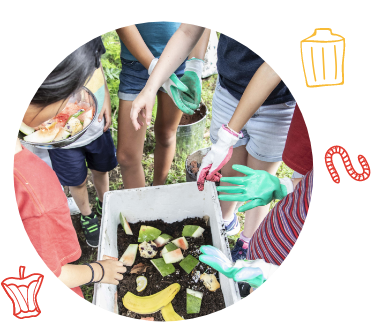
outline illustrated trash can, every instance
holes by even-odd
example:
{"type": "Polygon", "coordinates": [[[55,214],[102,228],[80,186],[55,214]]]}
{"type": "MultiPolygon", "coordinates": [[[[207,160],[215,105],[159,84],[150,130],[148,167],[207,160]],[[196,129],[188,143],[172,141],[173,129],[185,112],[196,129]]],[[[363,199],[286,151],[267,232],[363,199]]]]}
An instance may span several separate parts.
{"type": "Polygon", "coordinates": [[[301,41],[301,51],[303,67],[307,86],[312,87],[339,85],[344,84],[344,67],[345,45],[345,38],[337,34],[334,34],[330,28],[320,28],[315,30],[311,36],[301,41]]]}

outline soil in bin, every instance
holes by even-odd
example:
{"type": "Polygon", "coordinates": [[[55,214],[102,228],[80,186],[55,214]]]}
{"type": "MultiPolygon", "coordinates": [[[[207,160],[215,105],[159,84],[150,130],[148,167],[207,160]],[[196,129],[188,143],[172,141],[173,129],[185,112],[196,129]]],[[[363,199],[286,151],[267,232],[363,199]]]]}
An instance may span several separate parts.
{"type": "Polygon", "coordinates": [[[193,115],[190,115],[183,113],[182,117],[180,121],[179,125],[189,125],[195,123],[203,118],[206,114],[206,107],[204,104],[200,104],[200,106],[195,112],[193,115]]]}
{"type": "MultiPolygon", "coordinates": [[[[193,179],[193,181],[197,181],[197,177],[199,169],[199,168],[201,165],[201,163],[197,163],[197,161],[191,161],[189,165],[186,166],[186,170],[188,173],[191,179],[193,179]]],[[[219,186],[220,184],[220,182],[215,182],[216,186],[219,186]]],[[[221,174],[221,170],[217,171],[221,174]]]]}
{"type": "MultiPolygon", "coordinates": [[[[200,261],[195,269],[189,275],[180,267],[178,262],[173,264],[176,270],[173,274],[163,277],[152,264],[149,259],[142,258],[138,253],[134,264],[132,267],[127,267],[128,271],[124,275],[123,279],[118,286],[118,300],[119,314],[137,319],[153,316],[155,321],[164,321],[160,311],[152,314],[139,315],[126,309],[123,305],[122,300],[125,294],[129,291],[138,296],[148,296],[156,293],[164,289],[174,283],[178,283],[182,286],[179,292],[172,301],[173,308],[178,314],[186,319],[207,315],[225,308],[224,298],[220,288],[214,292],[210,292],[197,277],[195,273],[197,270],[201,274],[205,272],[209,274],[215,274],[219,280],[218,272],[200,261]],[[200,313],[196,314],[187,314],[186,309],[186,289],[188,288],[202,292],[203,296],[200,313]],[[148,283],[146,289],[141,292],[136,292],[136,278],[139,276],[146,276],[148,283]],[[140,263],[148,265],[147,272],[139,274],[130,274],[131,268],[140,263]]],[[[198,259],[200,254],[199,247],[203,245],[212,245],[211,228],[206,226],[205,221],[201,218],[188,218],[180,222],[170,223],[166,223],[161,220],[140,222],[130,225],[134,236],[126,235],[120,224],[118,227],[118,251],[120,258],[129,244],[138,244],[138,237],[140,226],[145,225],[151,226],[159,229],[164,233],[171,235],[174,239],[182,236],[182,230],[185,225],[197,225],[203,227],[205,230],[202,237],[196,238],[187,238],[190,247],[182,253],[184,257],[190,254],[198,259]]],[[[154,258],[161,258],[160,252],[162,246],[154,258]]]]}

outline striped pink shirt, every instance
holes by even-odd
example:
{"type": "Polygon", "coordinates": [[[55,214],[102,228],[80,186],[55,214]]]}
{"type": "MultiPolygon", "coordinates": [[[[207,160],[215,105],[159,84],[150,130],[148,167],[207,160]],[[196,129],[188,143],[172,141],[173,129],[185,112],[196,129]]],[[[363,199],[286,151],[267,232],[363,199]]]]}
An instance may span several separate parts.
{"type": "Polygon", "coordinates": [[[303,227],[308,211],[312,193],[313,181],[313,168],[295,188],[293,192],[277,203],[275,207],[270,211],[254,234],[249,244],[247,255],[248,260],[263,259],[269,263],[280,265],[290,252],[296,241],[303,227]]]}

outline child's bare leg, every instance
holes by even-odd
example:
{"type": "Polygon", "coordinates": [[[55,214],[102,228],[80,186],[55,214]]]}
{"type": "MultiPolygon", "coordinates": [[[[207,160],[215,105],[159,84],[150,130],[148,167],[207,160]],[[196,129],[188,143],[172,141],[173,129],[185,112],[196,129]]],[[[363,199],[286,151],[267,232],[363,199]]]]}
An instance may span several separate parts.
{"type": "Polygon", "coordinates": [[[97,194],[98,198],[102,203],[103,201],[103,196],[105,192],[109,191],[109,177],[108,172],[102,172],[95,170],[91,169],[92,175],[93,184],[94,184],[97,194]]]}
{"type": "MultiPolygon", "coordinates": [[[[251,238],[254,233],[269,211],[269,204],[265,206],[256,207],[252,209],[245,212],[245,219],[243,235],[247,238],[251,238]]],[[[273,175],[275,175],[281,163],[282,162],[267,162],[258,160],[249,154],[248,153],[247,162],[247,166],[255,170],[264,170],[268,172],[273,175]]]]}
{"type": "Polygon", "coordinates": [[[159,91],[157,96],[158,100],[158,106],[156,119],[154,129],[155,130],[156,144],[154,155],[154,174],[153,185],[161,185],[165,184],[167,176],[171,166],[174,157],[176,145],[176,131],[183,113],[177,108],[168,94],[159,91]]]}
{"type": "Polygon", "coordinates": [[[87,190],[86,184],[87,178],[83,183],[78,186],[69,186],[70,192],[76,203],[82,215],[87,216],[91,215],[91,209],[89,203],[88,191],[87,190]]]}
{"type": "Polygon", "coordinates": [[[135,131],[130,118],[130,112],[132,105],[132,101],[119,100],[118,129],[117,160],[120,165],[124,187],[127,189],[136,188],[145,186],[145,178],[141,160],[142,162],[142,157],[144,144],[144,140],[147,127],[144,120],[140,114],[139,117],[144,124],[139,131],[135,131]]]}
{"type": "MultiPolygon", "coordinates": [[[[234,148],[232,156],[228,163],[221,170],[223,177],[233,177],[240,176],[242,174],[232,169],[232,165],[237,164],[242,165],[246,165],[246,162],[248,154],[245,146],[239,146],[241,147],[234,148]]],[[[225,221],[229,221],[233,219],[235,209],[237,202],[224,201],[220,201],[220,204],[222,212],[223,218],[225,221]]],[[[221,182],[220,185],[225,186],[230,186],[231,184],[225,182],[221,182]]],[[[222,194],[224,193],[219,193],[222,194]]]]}

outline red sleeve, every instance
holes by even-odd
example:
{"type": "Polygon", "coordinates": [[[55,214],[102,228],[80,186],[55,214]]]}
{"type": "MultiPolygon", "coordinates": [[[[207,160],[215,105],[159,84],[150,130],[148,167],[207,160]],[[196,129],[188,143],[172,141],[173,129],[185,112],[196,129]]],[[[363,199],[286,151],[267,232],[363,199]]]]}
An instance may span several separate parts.
{"type": "Polygon", "coordinates": [[[282,158],[286,165],[295,171],[303,175],[309,172],[313,167],[313,160],[310,140],[307,128],[301,112],[297,104],[295,109],[289,130],[287,138],[285,147],[282,158]]]}
{"type": "Polygon", "coordinates": [[[61,272],[61,267],[80,258],[81,254],[81,250],[76,233],[72,223],[66,197],[63,191],[55,173],[46,163],[24,148],[23,150],[15,155],[14,168],[14,183],[17,202],[21,218],[31,242],[40,256],[51,271],[58,277],[61,272]]]}
{"type": "Polygon", "coordinates": [[[79,296],[85,300],[84,294],[82,294],[82,291],[80,286],[77,287],[71,288],[70,289],[71,291],[75,293],[75,294],[79,296]]]}

